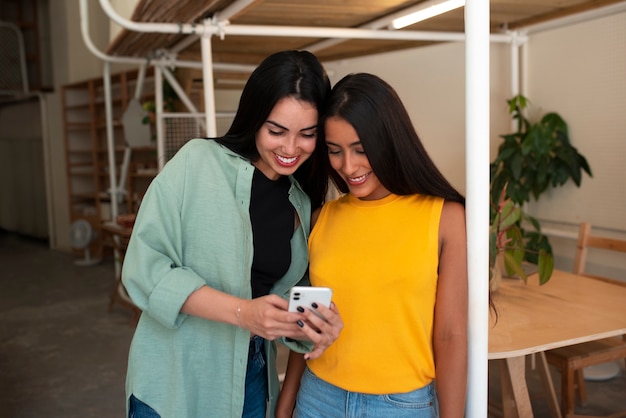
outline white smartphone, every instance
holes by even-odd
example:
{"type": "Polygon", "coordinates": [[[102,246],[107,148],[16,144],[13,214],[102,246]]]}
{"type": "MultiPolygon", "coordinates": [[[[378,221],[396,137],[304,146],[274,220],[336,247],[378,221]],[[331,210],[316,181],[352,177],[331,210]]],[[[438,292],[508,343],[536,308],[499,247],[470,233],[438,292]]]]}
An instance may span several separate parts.
{"type": "Polygon", "coordinates": [[[330,304],[332,296],[332,290],[327,287],[299,286],[295,286],[290,290],[288,311],[292,312],[296,312],[299,306],[316,312],[312,305],[314,303],[328,307],[330,304]]]}

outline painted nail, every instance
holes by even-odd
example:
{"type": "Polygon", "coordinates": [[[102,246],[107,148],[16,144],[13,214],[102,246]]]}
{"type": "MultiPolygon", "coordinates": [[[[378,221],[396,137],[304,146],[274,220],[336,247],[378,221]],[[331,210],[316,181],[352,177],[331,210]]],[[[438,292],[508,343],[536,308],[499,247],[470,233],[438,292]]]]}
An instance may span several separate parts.
{"type": "Polygon", "coordinates": [[[304,328],[304,324],[303,321],[299,320],[296,322],[298,326],[302,328],[303,326],[304,328]]]}
{"type": "Polygon", "coordinates": [[[304,313],[305,309],[300,306],[298,306],[297,309],[299,312],[304,313]]]}
{"type": "Polygon", "coordinates": [[[314,308],[317,309],[318,307],[317,303],[314,302],[310,305],[314,308]]]}

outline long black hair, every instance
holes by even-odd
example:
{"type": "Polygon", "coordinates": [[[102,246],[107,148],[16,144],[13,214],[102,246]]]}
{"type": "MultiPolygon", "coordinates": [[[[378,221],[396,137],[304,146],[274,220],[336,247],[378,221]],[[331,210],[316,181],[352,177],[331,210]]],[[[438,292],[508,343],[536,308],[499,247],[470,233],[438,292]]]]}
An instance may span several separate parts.
{"type": "MultiPolygon", "coordinates": [[[[392,193],[400,195],[417,194],[437,196],[464,204],[465,199],[447,180],[438,169],[428,154],[415,130],[408,114],[397,93],[387,82],[372,74],[360,73],[347,75],[334,86],[321,122],[333,117],[338,117],[349,123],[355,130],[362,144],[372,169],[383,186],[392,193]]],[[[335,171],[331,169],[330,174],[338,189],[345,193],[349,191],[347,185],[335,171]]]]}
{"type": "MultiPolygon", "coordinates": [[[[275,53],[267,57],[252,73],[243,89],[238,108],[231,126],[224,136],[215,140],[254,163],[260,158],[255,141],[256,134],[265,122],[277,102],[286,97],[290,97],[310,103],[316,107],[319,116],[322,115],[324,104],[330,92],[330,82],[322,65],[312,53],[305,51],[290,50],[275,53]]],[[[325,153],[323,129],[318,125],[316,150],[299,168],[294,175],[311,200],[313,210],[322,205],[327,189],[327,158],[325,153]]]]}

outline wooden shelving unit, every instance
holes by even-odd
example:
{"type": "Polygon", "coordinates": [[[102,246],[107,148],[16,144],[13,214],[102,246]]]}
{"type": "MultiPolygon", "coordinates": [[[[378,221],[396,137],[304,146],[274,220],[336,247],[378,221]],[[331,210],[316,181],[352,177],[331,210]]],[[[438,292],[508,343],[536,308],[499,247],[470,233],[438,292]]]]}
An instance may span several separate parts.
{"type": "MultiPolygon", "coordinates": [[[[64,124],[68,202],[71,222],[77,219],[86,219],[97,233],[90,246],[90,253],[95,257],[102,256],[104,243],[102,238],[101,227],[102,223],[111,220],[110,193],[111,183],[109,173],[104,86],[103,78],[96,78],[62,86],[62,101],[64,124]]],[[[121,118],[135,91],[139,71],[134,70],[116,74],[111,77],[114,148],[116,167],[116,186],[119,182],[126,143],[121,118]]],[[[119,207],[120,212],[135,212],[138,206],[137,199],[140,199],[151,179],[134,172],[135,168],[145,173],[150,167],[157,167],[156,146],[132,150],[124,202],[119,207]],[[137,178],[145,178],[139,184],[135,184],[137,178]]],[[[149,71],[144,82],[142,101],[154,100],[154,79],[149,71]]]]}

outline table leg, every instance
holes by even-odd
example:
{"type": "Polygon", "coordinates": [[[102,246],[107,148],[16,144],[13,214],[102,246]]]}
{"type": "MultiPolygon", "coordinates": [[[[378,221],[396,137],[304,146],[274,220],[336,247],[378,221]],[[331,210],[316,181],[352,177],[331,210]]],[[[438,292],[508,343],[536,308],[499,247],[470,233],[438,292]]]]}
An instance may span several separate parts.
{"type": "Polygon", "coordinates": [[[526,381],[525,372],[525,356],[517,357],[504,359],[501,364],[502,405],[504,418],[533,418],[533,413],[526,381]]]}
{"type": "Polygon", "coordinates": [[[561,409],[560,411],[559,401],[556,395],[552,378],[550,372],[548,364],[546,359],[545,352],[537,353],[538,360],[538,371],[540,375],[544,390],[548,397],[547,401],[551,416],[555,418],[562,418],[561,409]]]}

